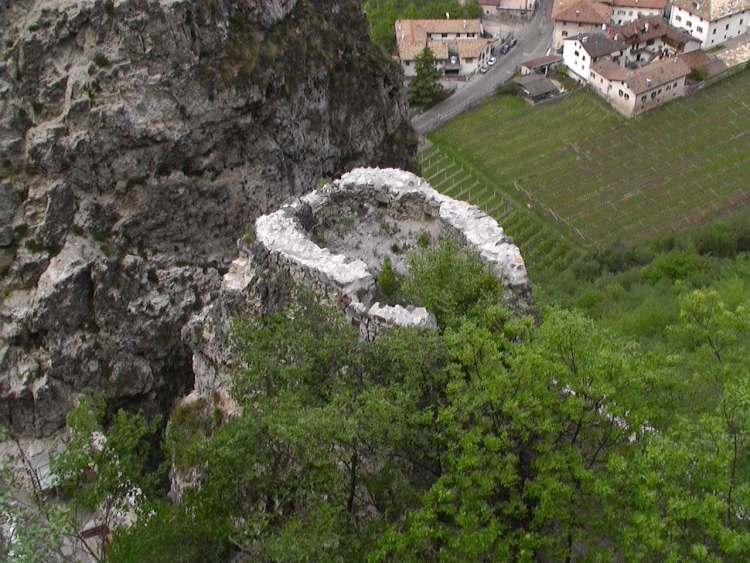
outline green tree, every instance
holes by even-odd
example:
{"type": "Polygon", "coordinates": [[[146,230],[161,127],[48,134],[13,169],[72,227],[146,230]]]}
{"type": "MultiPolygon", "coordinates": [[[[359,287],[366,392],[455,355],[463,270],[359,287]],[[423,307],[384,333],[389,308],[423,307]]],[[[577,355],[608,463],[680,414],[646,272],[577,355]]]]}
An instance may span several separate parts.
{"type": "Polygon", "coordinates": [[[377,279],[377,287],[379,291],[383,296],[389,305],[394,305],[397,300],[400,282],[399,278],[392,266],[392,263],[390,257],[386,256],[383,261],[380,273],[377,279]]]}
{"type": "Polygon", "coordinates": [[[607,464],[616,455],[628,457],[638,450],[631,445],[639,434],[641,419],[634,411],[624,407],[643,390],[643,369],[630,350],[578,315],[552,310],[529,341],[511,348],[500,334],[470,322],[446,331],[444,337],[450,360],[446,368],[448,379],[437,414],[446,448],[444,470],[433,486],[423,495],[421,509],[408,513],[405,521],[389,529],[372,560],[390,556],[397,560],[571,560],[573,553],[589,551],[611,559],[616,551],[616,515],[609,511],[607,464]]]}
{"type": "Polygon", "coordinates": [[[410,104],[417,106],[428,106],[437,100],[442,94],[442,90],[437,82],[440,76],[439,72],[435,66],[436,62],[434,55],[430,49],[425,45],[424,49],[415,59],[415,70],[416,74],[409,84],[409,92],[408,97],[410,104]]]}

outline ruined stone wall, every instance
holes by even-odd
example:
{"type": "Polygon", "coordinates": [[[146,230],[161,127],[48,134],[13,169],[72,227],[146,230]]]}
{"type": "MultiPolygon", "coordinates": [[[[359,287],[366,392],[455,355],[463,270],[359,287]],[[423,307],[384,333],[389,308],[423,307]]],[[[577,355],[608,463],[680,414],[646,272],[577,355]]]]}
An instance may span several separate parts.
{"type": "Polygon", "coordinates": [[[230,411],[234,408],[226,398],[229,384],[228,376],[222,374],[227,369],[228,353],[224,346],[226,333],[232,317],[273,312],[287,304],[295,285],[311,289],[327,303],[344,311],[358,328],[362,338],[371,338],[394,325],[436,329],[435,317],[422,307],[386,306],[375,301],[375,276],[359,257],[334,253],[316,244],[312,238],[316,226],[333,223],[365,206],[383,208],[394,221],[411,217],[429,217],[444,229],[477,250],[480,256],[491,263],[506,285],[523,295],[530,287],[520,252],[496,221],[474,206],[439,194],[423,178],[397,169],[355,169],[340,179],[302,197],[290,201],[275,212],[258,218],[255,223],[254,240],[242,242],[240,255],[223,279],[221,299],[194,317],[184,334],[192,342],[194,353],[195,393],[204,396],[219,393],[230,411]]]}

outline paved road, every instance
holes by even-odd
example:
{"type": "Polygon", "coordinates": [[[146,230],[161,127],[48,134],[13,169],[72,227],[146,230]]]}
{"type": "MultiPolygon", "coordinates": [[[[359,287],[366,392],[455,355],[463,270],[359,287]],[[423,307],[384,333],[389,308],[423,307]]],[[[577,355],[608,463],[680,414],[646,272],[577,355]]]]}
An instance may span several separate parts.
{"type": "Polygon", "coordinates": [[[518,64],[530,59],[545,56],[551,43],[553,27],[550,17],[553,0],[540,0],[538,7],[530,22],[517,33],[518,44],[505,55],[497,54],[498,62],[484,75],[478,73],[473,77],[451,97],[427,111],[412,118],[412,124],[417,133],[423,135],[431,131],[446,121],[472,106],[480,100],[488,96],[501,84],[506,81],[513,75],[518,64]]]}

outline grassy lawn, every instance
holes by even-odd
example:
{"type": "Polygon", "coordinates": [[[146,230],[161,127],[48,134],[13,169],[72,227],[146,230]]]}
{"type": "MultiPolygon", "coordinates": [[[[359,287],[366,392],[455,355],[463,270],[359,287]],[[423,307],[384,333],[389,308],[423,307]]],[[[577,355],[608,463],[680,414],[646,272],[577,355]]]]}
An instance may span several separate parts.
{"type": "MultiPolygon", "coordinates": [[[[750,72],[745,72],[692,95],[629,120],[612,111],[604,101],[590,92],[578,92],[560,101],[533,109],[516,97],[498,96],[446,124],[429,137],[435,147],[470,169],[494,189],[525,207],[530,195],[537,202],[533,210],[552,210],[569,232],[578,229],[588,244],[605,245],[619,239],[627,243],[681,229],[743,208],[750,199],[750,72]]],[[[570,240],[581,244],[584,240],[571,235],[570,240]]]]}

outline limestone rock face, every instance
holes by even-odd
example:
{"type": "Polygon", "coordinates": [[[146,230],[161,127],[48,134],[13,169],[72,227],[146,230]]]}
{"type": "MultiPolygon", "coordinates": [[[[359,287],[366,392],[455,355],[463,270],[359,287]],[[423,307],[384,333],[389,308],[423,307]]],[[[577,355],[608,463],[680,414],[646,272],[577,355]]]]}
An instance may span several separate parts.
{"type": "Polygon", "coordinates": [[[414,168],[415,146],[408,124],[400,71],[369,42],[367,21],[356,0],[0,0],[0,232],[0,422],[17,435],[47,435],[58,429],[78,392],[104,392],[114,405],[137,400],[156,409],[192,386],[190,351],[180,332],[192,314],[218,298],[222,274],[237,255],[237,242],[254,219],[315,184],[359,164],[414,168]]]}

